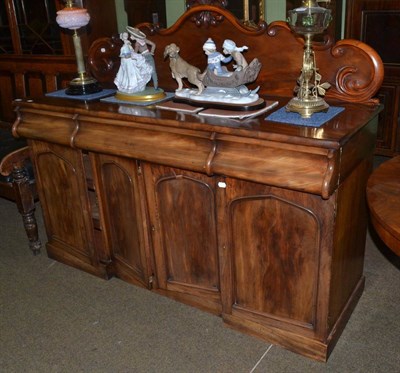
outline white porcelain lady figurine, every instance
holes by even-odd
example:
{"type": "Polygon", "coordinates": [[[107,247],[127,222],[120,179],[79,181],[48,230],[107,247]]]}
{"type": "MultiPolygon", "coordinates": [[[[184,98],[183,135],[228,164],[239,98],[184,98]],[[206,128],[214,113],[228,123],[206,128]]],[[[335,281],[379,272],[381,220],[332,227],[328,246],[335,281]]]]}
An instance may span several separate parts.
{"type": "Polygon", "coordinates": [[[137,93],[145,90],[147,84],[151,78],[153,70],[152,66],[148,64],[143,56],[135,52],[129,40],[129,35],[127,32],[123,32],[119,36],[124,43],[120,51],[121,64],[117,74],[114,80],[114,82],[120,92],[127,93],[137,93]]]}
{"type": "Polygon", "coordinates": [[[153,68],[152,79],[155,91],[158,89],[158,78],[154,58],[154,54],[156,46],[152,41],[148,39],[144,33],[138,29],[130,26],[127,26],[126,28],[130,35],[131,40],[135,42],[134,49],[136,53],[140,53],[153,68]]]}

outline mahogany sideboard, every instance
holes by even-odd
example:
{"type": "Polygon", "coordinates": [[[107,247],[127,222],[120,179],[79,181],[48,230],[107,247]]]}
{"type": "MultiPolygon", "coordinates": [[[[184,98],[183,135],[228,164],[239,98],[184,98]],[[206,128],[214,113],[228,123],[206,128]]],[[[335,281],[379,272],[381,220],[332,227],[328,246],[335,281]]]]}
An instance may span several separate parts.
{"type": "MultiPolygon", "coordinates": [[[[363,266],[367,219],[365,188],[372,164],[378,114],[381,108],[373,98],[383,79],[383,65],[377,53],[363,43],[349,40],[317,47],[316,53],[322,74],[332,85],[327,96],[328,102],[346,109],[320,127],[307,127],[268,121],[263,116],[240,121],[161,110],[153,106],[142,106],[41,97],[14,102],[17,118],[13,127],[13,135],[28,138],[48,239],[46,246],[48,255],[54,259],[104,278],[113,276],[221,316],[227,325],[312,358],[326,361],[364,289],[363,266]]],[[[160,86],[172,90],[177,88],[162,54],[165,45],[178,40],[191,52],[184,57],[200,64],[202,42],[212,36],[219,45],[224,37],[235,35],[238,44],[249,45],[249,56],[256,51],[263,67],[259,80],[261,94],[278,101],[282,107],[291,96],[299,71],[303,44],[282,21],[253,30],[244,27],[226,10],[210,6],[198,6],[187,11],[171,29],[163,30],[145,28],[157,45],[156,59],[160,86]]],[[[110,82],[117,66],[119,48],[113,38],[96,41],[88,55],[92,73],[110,82]]]]}
{"type": "Polygon", "coordinates": [[[316,359],[326,359],[360,296],[364,285],[363,264],[366,230],[365,185],[371,169],[377,121],[378,108],[347,104],[344,111],[321,128],[308,128],[268,122],[260,118],[243,121],[229,121],[164,111],[153,108],[126,107],[113,104],[65,102],[61,99],[42,98],[18,103],[14,133],[29,138],[48,239],[46,246],[49,257],[105,278],[114,276],[220,315],[231,326],[316,359]]]}

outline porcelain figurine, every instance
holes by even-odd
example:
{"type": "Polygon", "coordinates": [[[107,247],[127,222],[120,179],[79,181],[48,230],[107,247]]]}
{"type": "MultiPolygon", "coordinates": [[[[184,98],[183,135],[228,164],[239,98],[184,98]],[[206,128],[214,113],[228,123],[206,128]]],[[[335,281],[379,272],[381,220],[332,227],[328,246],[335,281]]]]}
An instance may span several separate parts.
{"type": "MultiPolygon", "coordinates": [[[[203,50],[207,56],[207,67],[203,73],[199,73],[199,69],[193,66],[189,70],[193,72],[190,79],[188,74],[181,76],[178,80],[178,88],[175,92],[175,101],[187,101],[191,104],[214,107],[229,107],[238,110],[251,110],[261,108],[265,106],[265,101],[257,95],[259,87],[251,90],[245,85],[255,81],[261,69],[261,64],[256,57],[248,64],[242,53],[249,48],[247,46],[237,47],[235,42],[227,38],[223,44],[223,49],[224,53],[230,56],[225,56],[217,51],[216,45],[210,37],[203,45],[203,50]],[[196,88],[182,88],[181,77],[187,77],[189,82],[198,87],[196,88]],[[222,66],[222,63],[228,63],[234,60],[233,70],[228,69],[229,66],[222,66]]],[[[170,62],[170,66],[173,77],[177,78],[175,62],[170,62]]],[[[167,55],[171,58],[177,58],[177,55],[171,55],[169,45],[163,55],[167,55]]]]}
{"type": "Polygon", "coordinates": [[[129,40],[129,35],[127,32],[123,32],[119,35],[123,43],[120,52],[121,65],[115,78],[114,82],[117,87],[119,92],[130,94],[140,92],[145,90],[146,84],[150,81],[153,72],[153,68],[145,59],[142,55],[135,52],[129,40]]]}
{"type": "Polygon", "coordinates": [[[203,44],[203,50],[207,56],[207,65],[208,63],[207,69],[219,76],[224,76],[226,77],[232,75],[227,69],[222,67],[221,62],[228,63],[232,60],[232,56],[225,57],[221,53],[217,51],[216,46],[214,42],[211,38],[207,38],[209,39],[203,44]]]}
{"type": "Polygon", "coordinates": [[[237,47],[235,42],[229,39],[226,39],[223,44],[223,54],[227,54],[232,56],[235,63],[233,66],[235,70],[236,71],[240,71],[244,69],[248,66],[248,64],[245,58],[241,53],[249,48],[247,46],[237,47]]]}
{"type": "Polygon", "coordinates": [[[154,89],[157,90],[158,88],[158,78],[154,59],[154,55],[156,44],[147,38],[145,34],[137,28],[132,27],[127,25],[127,31],[129,32],[131,40],[135,42],[134,49],[136,53],[140,53],[153,68],[152,76],[151,78],[153,82],[154,89]]]}
{"type": "Polygon", "coordinates": [[[177,81],[178,85],[177,91],[181,91],[183,88],[183,79],[187,78],[189,82],[194,85],[198,88],[197,94],[201,94],[204,89],[204,86],[201,80],[202,78],[200,69],[190,64],[186,61],[179,55],[180,49],[175,43],[171,43],[165,47],[164,54],[164,58],[165,60],[168,56],[170,61],[169,65],[171,70],[172,77],[177,81]]]}
{"type": "MultiPolygon", "coordinates": [[[[248,49],[247,45],[240,48],[236,47],[236,43],[229,39],[226,39],[223,45],[224,53],[230,54],[230,60],[234,59],[235,63],[233,66],[234,70],[224,74],[219,74],[209,68],[207,68],[202,79],[203,84],[207,87],[223,87],[236,88],[241,91],[246,92],[247,89],[245,85],[254,81],[255,81],[261,69],[261,64],[257,58],[255,58],[248,64],[241,52],[248,49]]],[[[205,50],[204,45],[202,50],[205,50]]],[[[223,68],[226,69],[225,65],[223,68]]],[[[207,41],[205,45],[209,42],[207,41]]]]}

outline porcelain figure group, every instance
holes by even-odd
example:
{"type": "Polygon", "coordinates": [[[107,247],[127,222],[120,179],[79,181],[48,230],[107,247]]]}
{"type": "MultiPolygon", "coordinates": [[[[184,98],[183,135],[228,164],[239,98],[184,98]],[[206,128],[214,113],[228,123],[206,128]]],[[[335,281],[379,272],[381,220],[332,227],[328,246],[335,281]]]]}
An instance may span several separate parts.
{"type": "Polygon", "coordinates": [[[237,47],[235,42],[227,38],[223,44],[223,53],[218,52],[215,42],[209,37],[203,45],[203,50],[207,58],[207,67],[202,74],[198,68],[189,64],[180,57],[177,63],[178,53],[171,53],[171,49],[179,52],[179,47],[175,44],[171,44],[166,47],[164,53],[164,57],[168,56],[170,59],[170,66],[173,78],[178,82],[178,88],[175,92],[175,97],[203,103],[220,103],[230,105],[244,105],[253,103],[259,101],[259,97],[257,93],[258,89],[250,90],[245,85],[255,81],[261,68],[261,64],[256,57],[248,64],[242,53],[248,49],[248,46],[237,47]],[[187,88],[183,88],[182,78],[187,78],[189,82],[197,87],[197,89],[187,88]],[[184,68],[185,73],[177,70],[177,66],[184,68]],[[233,62],[232,69],[228,69],[230,62],[233,62]]]}
{"type": "Polygon", "coordinates": [[[158,88],[158,79],[153,55],[155,50],[156,46],[153,42],[147,39],[145,34],[138,29],[128,26],[127,31],[120,34],[120,37],[123,42],[120,52],[121,64],[116,76],[114,82],[120,92],[128,94],[139,93],[145,90],[148,82],[152,79],[154,88],[156,91],[158,88]],[[132,41],[134,42],[134,46],[132,46],[132,41]]]}

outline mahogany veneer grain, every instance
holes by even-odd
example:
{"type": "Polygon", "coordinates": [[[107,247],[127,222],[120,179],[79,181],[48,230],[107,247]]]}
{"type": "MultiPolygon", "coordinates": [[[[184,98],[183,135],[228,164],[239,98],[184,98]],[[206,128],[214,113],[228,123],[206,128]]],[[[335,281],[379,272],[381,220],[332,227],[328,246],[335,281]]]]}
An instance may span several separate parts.
{"type": "Polygon", "coordinates": [[[395,253],[400,256],[400,155],[381,164],[372,174],[368,181],[367,190],[368,203],[370,210],[372,223],[376,231],[385,244],[395,253]]]}
{"type": "MultiPolygon", "coordinates": [[[[367,223],[366,185],[371,169],[378,117],[381,109],[373,97],[383,80],[383,65],[377,53],[364,44],[351,39],[334,43],[328,39],[323,45],[316,45],[316,55],[322,76],[333,85],[326,95],[330,105],[343,106],[345,110],[319,128],[269,122],[262,116],[243,121],[164,111],[153,106],[143,107],[96,102],[73,102],[55,98],[37,98],[14,103],[17,116],[12,132],[29,140],[48,239],[47,250],[50,256],[62,262],[106,278],[114,276],[188,304],[220,315],[227,325],[318,360],[327,360],[364,288],[363,265],[367,223]]],[[[234,34],[237,44],[249,46],[247,58],[258,57],[264,68],[257,80],[261,95],[270,100],[278,100],[281,108],[292,97],[303,49],[303,40],[292,34],[286,23],[261,24],[257,30],[244,27],[227,11],[219,7],[199,6],[190,9],[168,30],[160,30],[148,24],[140,26],[157,45],[155,56],[161,86],[172,91],[177,87],[162,56],[165,45],[180,41],[182,54],[195,66],[205,63],[202,43],[210,36],[219,44],[234,34]]],[[[103,38],[94,43],[89,52],[89,68],[104,83],[113,81],[119,61],[119,44],[114,38],[103,38]]]]}
{"type": "Polygon", "coordinates": [[[344,104],[346,110],[319,129],[278,124],[259,118],[231,123],[213,118],[203,119],[196,115],[183,115],[150,107],[136,110],[134,116],[120,112],[121,106],[104,103],[65,102],[61,99],[41,98],[29,102],[25,100],[16,103],[17,120],[13,126],[14,134],[27,137],[31,149],[48,238],[47,249],[49,257],[105,278],[113,276],[219,315],[231,326],[315,359],[326,360],[359,298],[364,287],[363,264],[367,219],[365,201],[365,187],[371,168],[379,107],[344,104]]]}

